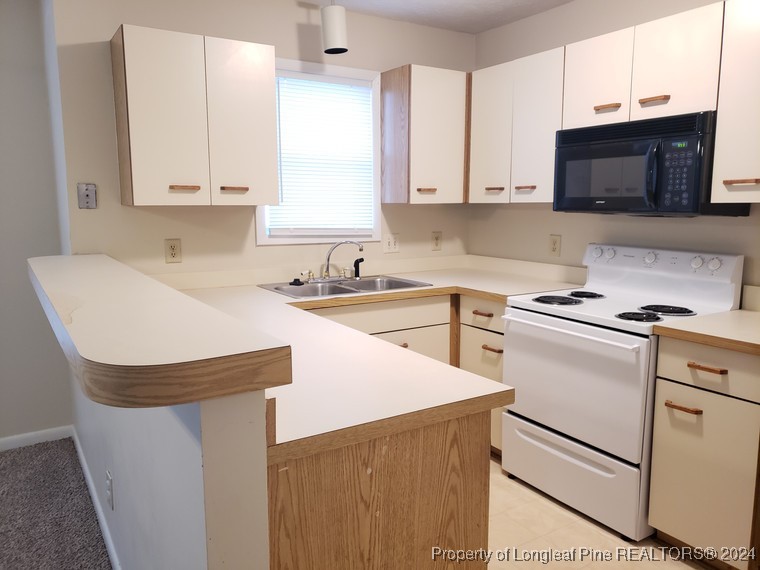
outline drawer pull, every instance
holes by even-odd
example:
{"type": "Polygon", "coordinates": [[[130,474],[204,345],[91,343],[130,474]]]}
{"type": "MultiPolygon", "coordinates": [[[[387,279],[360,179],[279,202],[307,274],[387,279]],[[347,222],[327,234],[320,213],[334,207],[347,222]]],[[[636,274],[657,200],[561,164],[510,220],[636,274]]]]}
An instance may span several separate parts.
{"type": "Polygon", "coordinates": [[[502,354],[504,351],[503,349],[491,347],[487,344],[483,344],[481,348],[484,350],[498,354],[502,354]]]}
{"type": "Polygon", "coordinates": [[[399,346],[403,348],[408,348],[409,346],[409,344],[405,342],[403,344],[402,342],[399,346]]]}
{"type": "Polygon", "coordinates": [[[607,104],[597,105],[593,107],[594,111],[597,112],[601,111],[614,109],[616,110],[622,107],[622,103],[609,103],[607,104]]]}
{"type": "Polygon", "coordinates": [[[490,192],[503,192],[505,189],[505,187],[501,186],[499,187],[485,187],[485,191],[490,192]]]}
{"type": "Polygon", "coordinates": [[[687,367],[691,369],[702,371],[718,375],[724,375],[728,374],[728,370],[726,368],[722,368],[703,365],[692,361],[687,362],[687,367]]]}
{"type": "Polygon", "coordinates": [[[642,105],[655,102],[662,102],[667,103],[671,98],[671,96],[667,94],[661,95],[650,97],[639,99],[639,104],[642,105]]]}
{"type": "Polygon", "coordinates": [[[191,191],[198,191],[202,188],[201,187],[200,185],[179,185],[173,184],[168,186],[170,190],[191,191]]]}
{"type": "Polygon", "coordinates": [[[417,192],[420,193],[425,193],[430,194],[438,192],[436,187],[423,188],[421,187],[422,188],[417,188],[417,192]]]}
{"type": "Polygon", "coordinates": [[[520,186],[515,186],[514,189],[518,191],[527,190],[536,190],[537,186],[535,185],[518,185],[520,186]]]}
{"type": "Polygon", "coordinates": [[[666,400],[664,403],[665,407],[677,410],[694,415],[702,415],[704,410],[697,408],[691,408],[679,405],[674,403],[670,400],[666,400]]]}
{"type": "Polygon", "coordinates": [[[491,318],[494,316],[494,313],[481,311],[475,308],[472,312],[473,315],[491,318]]]}
{"type": "Polygon", "coordinates": [[[223,191],[232,191],[245,192],[249,191],[249,187],[247,186],[220,186],[220,190],[223,191]]]}
{"type": "Polygon", "coordinates": [[[723,184],[727,186],[738,185],[755,185],[760,184],[760,178],[749,178],[747,179],[733,179],[723,180],[723,184]]]}

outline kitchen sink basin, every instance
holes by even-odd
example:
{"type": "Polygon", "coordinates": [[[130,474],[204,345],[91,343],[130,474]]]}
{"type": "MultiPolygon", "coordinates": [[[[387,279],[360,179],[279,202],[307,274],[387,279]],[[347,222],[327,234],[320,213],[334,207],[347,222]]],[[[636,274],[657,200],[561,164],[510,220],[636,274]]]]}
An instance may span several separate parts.
{"type": "Polygon", "coordinates": [[[279,283],[260,285],[263,289],[271,290],[295,298],[309,298],[334,295],[354,294],[364,292],[375,292],[430,286],[428,283],[394,277],[382,276],[374,276],[357,279],[346,279],[342,280],[306,283],[302,285],[293,285],[286,283],[279,283]]]}

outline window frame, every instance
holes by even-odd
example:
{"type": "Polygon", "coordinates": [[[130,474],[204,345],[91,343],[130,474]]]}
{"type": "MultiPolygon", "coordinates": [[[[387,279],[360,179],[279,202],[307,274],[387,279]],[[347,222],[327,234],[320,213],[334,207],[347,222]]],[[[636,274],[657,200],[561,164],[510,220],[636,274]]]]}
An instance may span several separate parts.
{"type": "Polygon", "coordinates": [[[255,215],[256,231],[256,246],[335,243],[334,242],[343,239],[351,239],[364,242],[379,242],[381,238],[381,210],[380,187],[381,165],[380,82],[380,72],[361,69],[276,58],[276,77],[282,76],[303,78],[328,82],[333,79],[335,83],[362,81],[370,83],[371,91],[373,142],[373,225],[371,232],[364,233],[358,232],[344,233],[325,230],[307,235],[301,233],[269,235],[266,230],[265,206],[257,206],[255,215]]]}

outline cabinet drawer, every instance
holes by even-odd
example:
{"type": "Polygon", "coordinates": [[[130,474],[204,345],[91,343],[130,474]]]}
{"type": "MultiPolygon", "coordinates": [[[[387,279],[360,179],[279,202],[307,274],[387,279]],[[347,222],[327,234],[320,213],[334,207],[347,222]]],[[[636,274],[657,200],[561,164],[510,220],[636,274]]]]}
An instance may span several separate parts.
{"type": "Polygon", "coordinates": [[[435,297],[382,302],[312,310],[313,313],[369,334],[448,323],[450,319],[450,306],[449,295],[435,297]]]}
{"type": "Polygon", "coordinates": [[[760,404],[760,357],[752,355],[671,338],[660,338],[658,356],[657,374],[662,377],[755,402],[760,404]]]}
{"type": "MultiPolygon", "coordinates": [[[[484,349],[483,345],[496,350],[503,350],[504,335],[502,334],[468,326],[461,326],[460,335],[460,368],[499,382],[502,382],[503,354],[489,350],[484,349]]],[[[503,408],[496,408],[491,411],[492,416],[491,425],[491,446],[501,452],[502,446],[502,416],[503,408]]]]}
{"type": "Polygon", "coordinates": [[[389,332],[372,335],[398,345],[418,353],[448,364],[449,362],[449,324],[440,325],[389,332]]]}
{"type": "MultiPolygon", "coordinates": [[[[652,526],[692,546],[709,547],[749,547],[753,512],[760,418],[760,406],[754,404],[658,378],[656,386],[649,521],[652,526]],[[702,411],[699,415],[665,406],[667,400],[677,405],[702,411]]],[[[748,568],[745,563],[731,563],[738,568],[748,568]]]]}
{"type": "Polygon", "coordinates": [[[460,321],[462,325],[467,325],[502,333],[504,332],[504,322],[501,318],[505,312],[505,302],[500,302],[481,299],[473,297],[460,296],[460,321]]]}

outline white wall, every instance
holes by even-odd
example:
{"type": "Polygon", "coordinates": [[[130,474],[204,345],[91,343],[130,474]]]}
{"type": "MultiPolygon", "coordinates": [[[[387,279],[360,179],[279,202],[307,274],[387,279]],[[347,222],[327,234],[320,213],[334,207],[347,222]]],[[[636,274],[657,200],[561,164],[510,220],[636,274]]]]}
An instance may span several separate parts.
{"type": "MultiPolygon", "coordinates": [[[[273,44],[279,57],[383,71],[409,62],[467,70],[475,63],[475,36],[348,13],[349,53],[337,57],[322,54],[318,7],[295,0],[207,1],[193,2],[136,0],[104,3],[97,0],[57,0],[55,5],[62,92],[72,250],[76,253],[102,251],[147,273],[234,270],[287,265],[317,271],[328,245],[254,247],[254,208],[172,207],[133,208],[120,206],[109,41],[121,22],[273,44]],[[78,211],[74,206],[76,181],[94,181],[99,187],[99,209],[78,211]],[[183,264],[165,265],[163,258],[163,238],[176,237],[182,238],[183,264]]],[[[461,217],[461,207],[420,208],[383,208],[383,231],[400,232],[401,252],[390,258],[456,255],[465,252],[466,220],[461,217]],[[431,252],[430,231],[444,231],[444,249],[440,252],[431,252]]],[[[365,247],[364,258],[369,262],[384,257],[378,242],[365,247]]],[[[355,252],[337,250],[335,260],[337,264],[353,260],[355,252]]]]}
{"type": "Polygon", "coordinates": [[[61,250],[55,188],[55,175],[43,36],[43,3],[36,0],[0,0],[0,317],[0,438],[71,424],[67,363],[47,322],[27,276],[26,259],[34,256],[58,254],[61,250]]]}
{"type": "MultiPolygon", "coordinates": [[[[687,219],[645,218],[591,214],[553,213],[550,205],[526,205],[486,206],[468,205],[469,216],[468,253],[568,265],[580,265],[585,245],[590,242],[600,242],[724,253],[742,254],[746,256],[744,276],[745,283],[760,285],[760,206],[754,205],[748,218],[703,217],[687,219]],[[559,258],[549,256],[549,234],[562,234],[562,250],[559,258]]],[[[550,11],[477,35],[477,68],[485,67],[634,25],[707,4],[713,0],[639,0],[632,2],[621,0],[576,0],[550,11]]]]}

